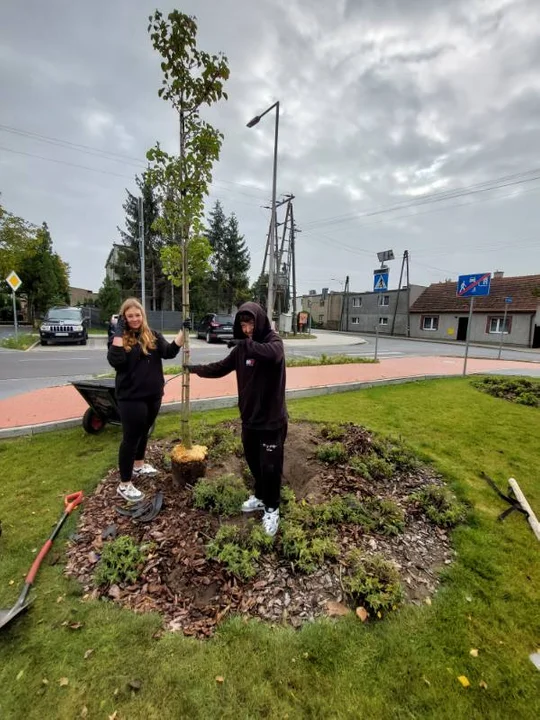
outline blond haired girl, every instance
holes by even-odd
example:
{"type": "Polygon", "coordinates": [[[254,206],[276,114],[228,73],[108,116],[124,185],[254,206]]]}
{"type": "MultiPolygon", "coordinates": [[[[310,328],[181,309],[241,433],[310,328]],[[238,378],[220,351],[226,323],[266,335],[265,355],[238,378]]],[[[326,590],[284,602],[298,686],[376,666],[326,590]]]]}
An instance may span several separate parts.
{"type": "MultiPolygon", "coordinates": [[[[144,462],[149,431],[157,417],[162,401],[164,382],[162,360],[175,358],[184,343],[184,330],[180,331],[171,343],[167,343],[163,335],[149,327],[144,308],[136,298],[128,298],[121,306],[115,332],[108,351],[108,362],[116,371],[116,397],[122,423],[123,435],[119,450],[120,483],[117,489],[117,494],[128,501],[139,501],[145,496],[133,483],[133,479],[157,473],[156,469],[144,462]]],[[[182,326],[189,331],[190,323],[187,319],[182,326]]]]}

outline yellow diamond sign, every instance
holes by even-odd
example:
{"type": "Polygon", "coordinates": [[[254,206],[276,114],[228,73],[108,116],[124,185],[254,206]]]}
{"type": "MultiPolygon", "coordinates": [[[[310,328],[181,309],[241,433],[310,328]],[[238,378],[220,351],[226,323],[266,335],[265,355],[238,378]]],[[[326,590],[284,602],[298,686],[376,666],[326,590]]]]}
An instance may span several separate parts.
{"type": "Polygon", "coordinates": [[[21,279],[19,277],[15,271],[12,271],[5,280],[10,286],[15,293],[18,290],[22,283],[21,279]]]}

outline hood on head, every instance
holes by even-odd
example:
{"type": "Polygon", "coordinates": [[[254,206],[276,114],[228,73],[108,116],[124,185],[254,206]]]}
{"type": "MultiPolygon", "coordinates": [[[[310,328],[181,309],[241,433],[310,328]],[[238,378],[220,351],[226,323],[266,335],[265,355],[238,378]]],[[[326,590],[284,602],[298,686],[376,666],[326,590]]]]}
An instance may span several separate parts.
{"type": "Polygon", "coordinates": [[[243,339],[245,336],[240,326],[239,315],[242,313],[249,313],[254,317],[255,323],[253,336],[253,340],[257,342],[261,342],[265,340],[272,330],[266,311],[258,304],[254,302],[247,302],[239,307],[234,322],[234,337],[237,339],[243,339]]]}

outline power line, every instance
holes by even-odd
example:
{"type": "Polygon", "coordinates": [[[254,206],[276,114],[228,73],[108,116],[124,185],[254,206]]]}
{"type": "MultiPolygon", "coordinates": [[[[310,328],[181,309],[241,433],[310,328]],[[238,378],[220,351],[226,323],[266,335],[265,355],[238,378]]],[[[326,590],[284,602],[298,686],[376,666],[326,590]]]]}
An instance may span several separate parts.
{"type": "Polygon", "coordinates": [[[396,210],[411,208],[421,205],[435,203],[504,188],[535,181],[540,179],[540,174],[529,177],[525,177],[533,173],[540,173],[540,168],[532,170],[469,186],[459,189],[428,194],[407,202],[403,202],[360,213],[352,213],[304,223],[304,227],[308,229],[320,226],[340,224],[367,217],[390,213],[396,210]]]}

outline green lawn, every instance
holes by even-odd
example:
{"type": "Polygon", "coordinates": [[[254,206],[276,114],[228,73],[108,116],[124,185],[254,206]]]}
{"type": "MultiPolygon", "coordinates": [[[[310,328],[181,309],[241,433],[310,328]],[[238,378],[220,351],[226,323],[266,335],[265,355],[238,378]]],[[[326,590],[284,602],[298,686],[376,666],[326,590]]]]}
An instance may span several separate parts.
{"type": "Polygon", "coordinates": [[[13,335],[0,340],[0,347],[19,350],[25,350],[35,344],[39,339],[39,335],[26,332],[19,332],[17,336],[13,335]]]}
{"type": "MultiPolygon", "coordinates": [[[[478,475],[483,470],[505,489],[507,477],[515,476],[533,507],[540,513],[540,413],[534,408],[514,405],[475,390],[466,380],[454,379],[376,388],[364,391],[296,401],[290,404],[291,420],[303,418],[330,422],[353,421],[404,439],[445,474],[460,497],[474,507],[472,522],[454,532],[457,562],[444,572],[444,580],[430,607],[407,607],[382,622],[363,625],[355,618],[313,623],[298,631],[235,619],[226,622],[213,641],[201,642],[170,634],[154,637],[161,625],[157,616],[136,616],[109,603],[82,601],[82,588],[62,576],[61,540],[50,553],[59,563],[46,562],[36,582],[36,601],[29,612],[0,634],[0,718],[105,718],[117,711],[117,719],[178,718],[358,718],[377,719],[472,718],[531,719],[540,717],[540,673],[527,657],[540,646],[540,547],[524,517],[515,513],[500,524],[496,517],[506,506],[478,475]],[[471,687],[463,688],[457,676],[467,676],[471,687]],[[133,681],[141,682],[138,691],[128,685],[133,681]],[[81,622],[81,629],[71,629],[68,624],[81,622]]],[[[0,516],[4,529],[0,542],[0,607],[12,605],[25,572],[59,514],[64,493],[80,489],[90,492],[115,459],[120,431],[112,427],[100,436],[87,436],[79,429],[0,443],[0,516]]],[[[178,428],[178,417],[164,416],[157,425],[159,436],[178,428]]],[[[215,421],[235,415],[230,410],[205,416],[215,421]]],[[[71,521],[62,538],[75,528],[71,521]]]]}

